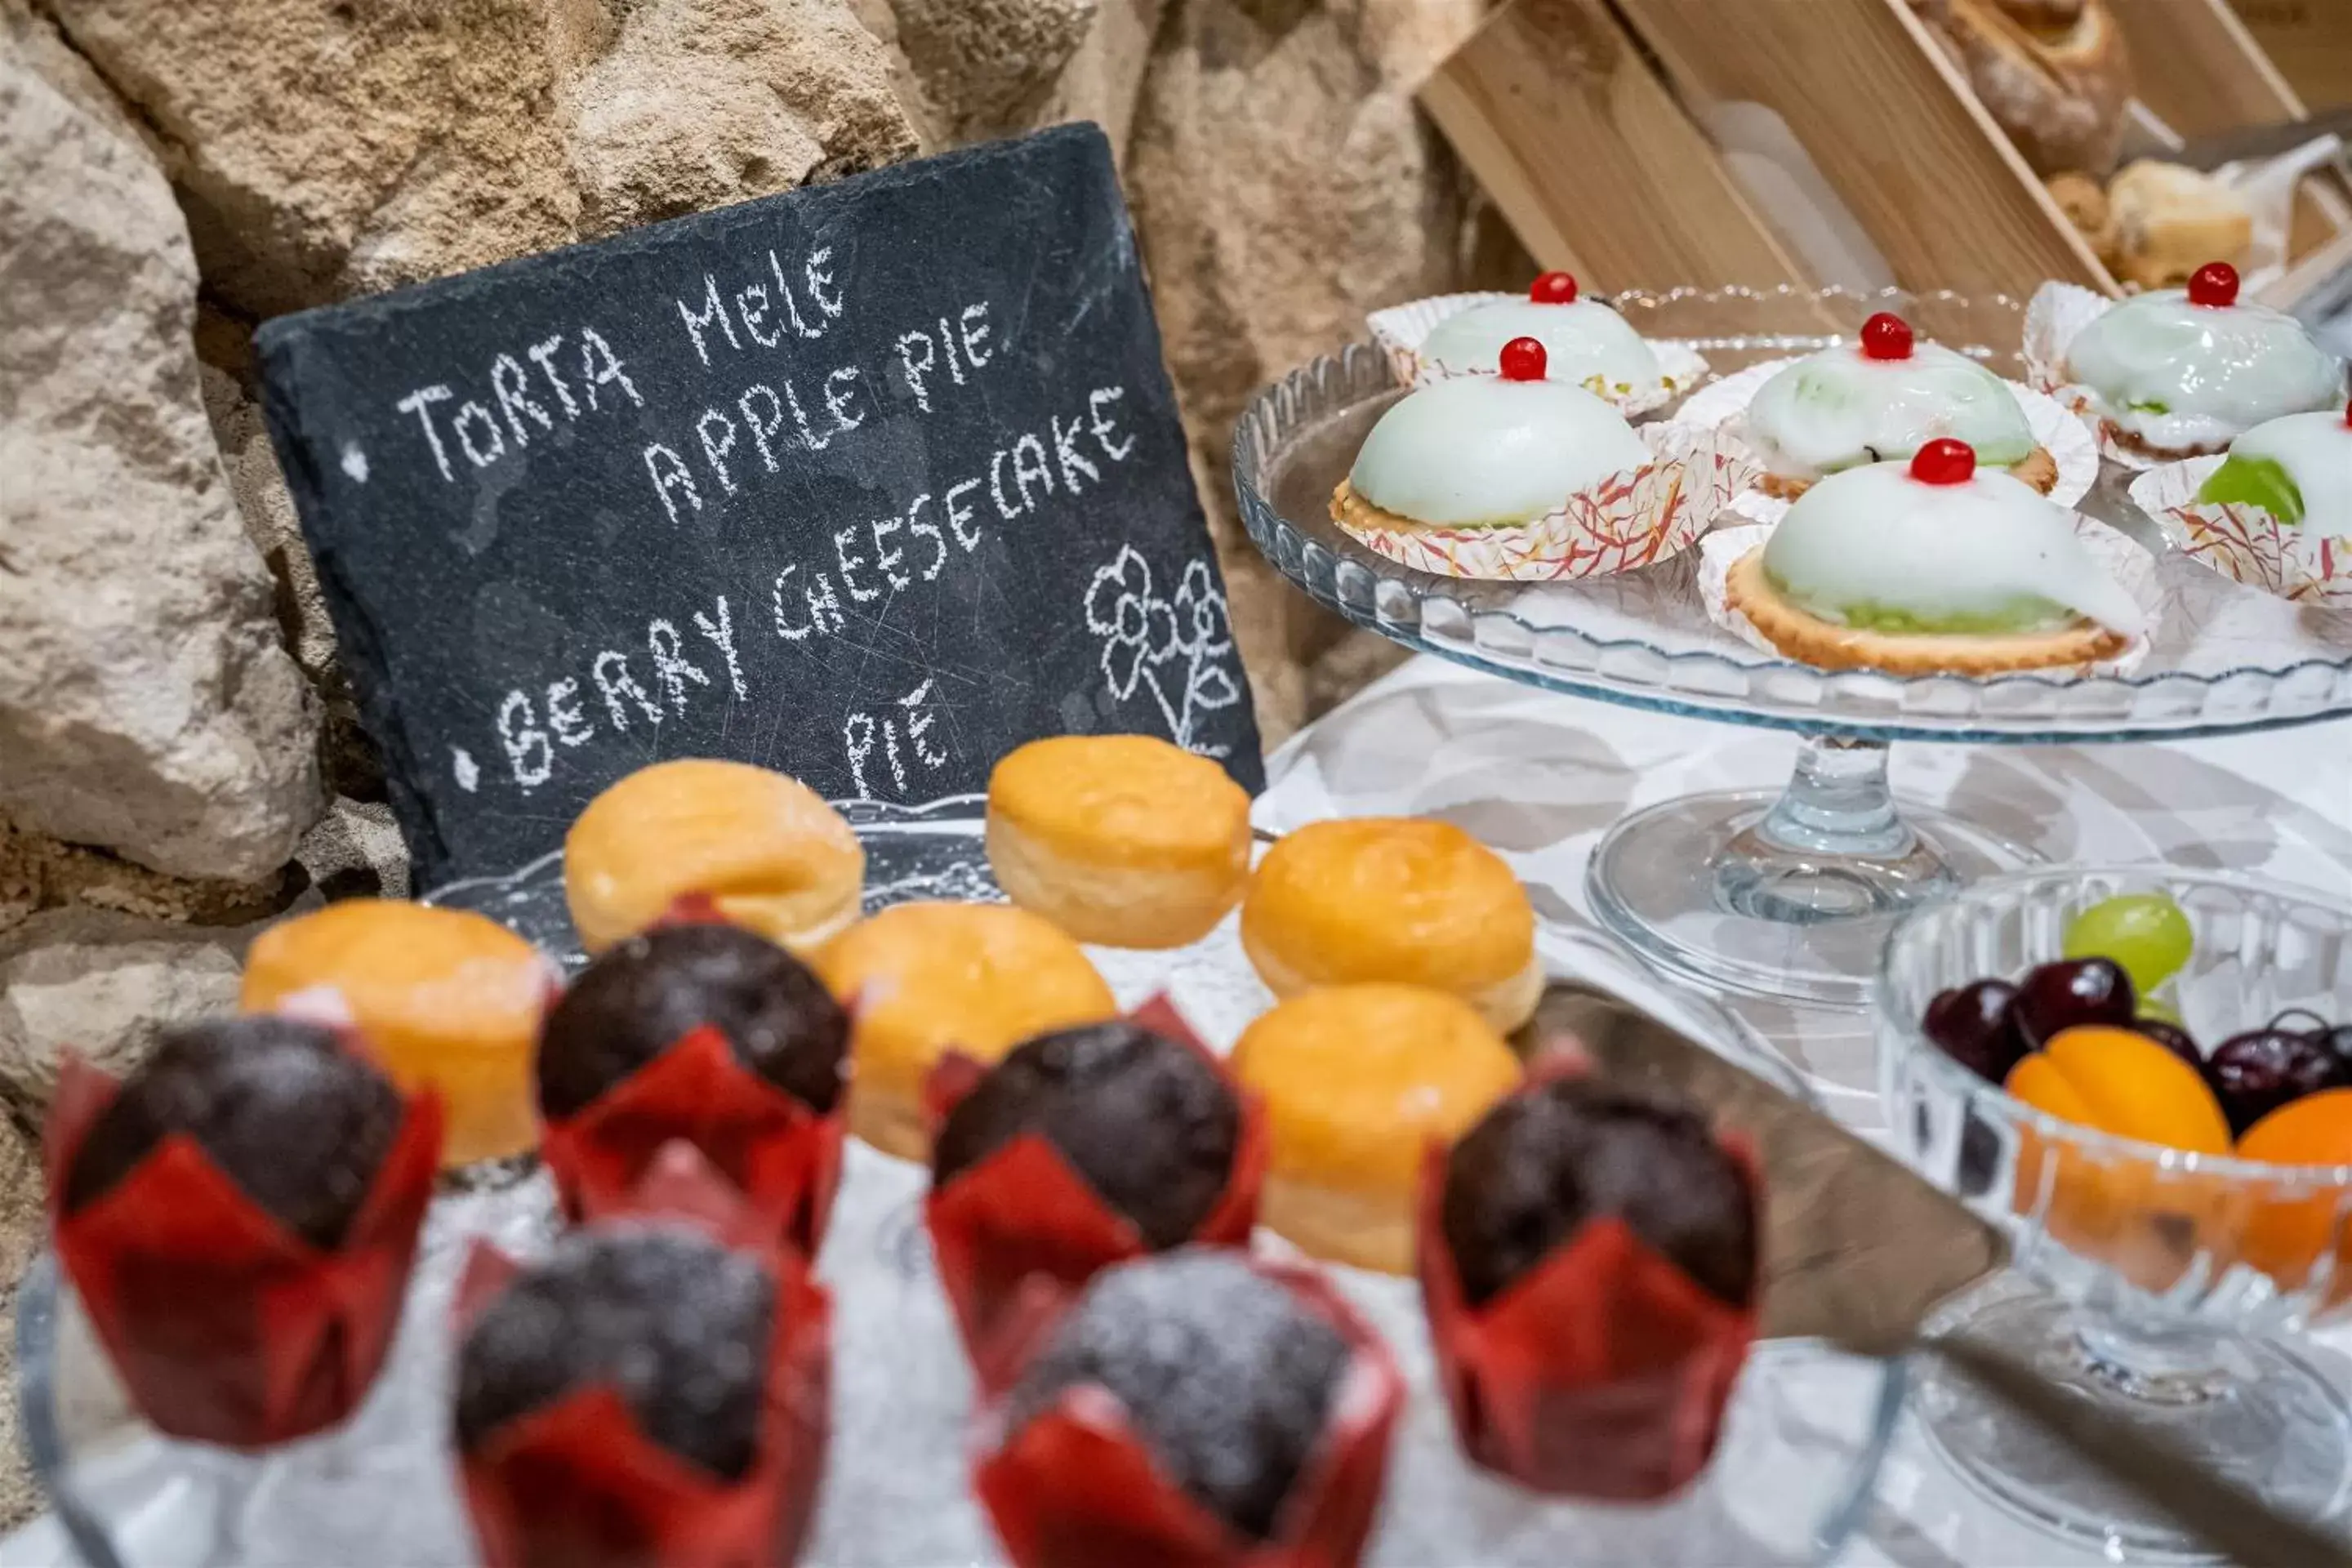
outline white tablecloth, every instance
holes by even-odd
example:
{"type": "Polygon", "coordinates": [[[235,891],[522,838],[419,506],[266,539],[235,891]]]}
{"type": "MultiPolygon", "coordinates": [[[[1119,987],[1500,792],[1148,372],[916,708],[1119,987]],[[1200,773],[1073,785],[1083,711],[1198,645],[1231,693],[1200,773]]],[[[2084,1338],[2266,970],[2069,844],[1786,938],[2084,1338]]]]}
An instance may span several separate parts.
{"type": "MultiPolygon", "coordinates": [[[[1787,781],[1799,737],[1547,694],[1426,657],[1414,659],[1297,736],[1275,755],[1257,820],[1275,832],[1327,816],[1437,815],[1465,827],[1512,860],[1549,927],[1547,956],[1556,964],[1640,1001],[1656,984],[1594,926],[1581,893],[1587,858],[1601,834],[1628,810],[1697,791],[1776,788],[1787,781]]],[[[2227,739],[2115,745],[2032,747],[1897,744],[1892,771],[1898,794],[1949,809],[2059,863],[2153,861],[2260,874],[2352,897],[2352,720],[2227,739]]],[[[1963,1489],[1910,1430],[1885,1471],[1873,1520],[1843,1561],[1873,1568],[2050,1568],[2097,1562],[2004,1517],[1963,1489]]],[[[1867,1018],[1746,1002],[1731,1009],[1809,1072],[1832,1112],[1866,1134],[1882,1130],[1867,1018]]]]}

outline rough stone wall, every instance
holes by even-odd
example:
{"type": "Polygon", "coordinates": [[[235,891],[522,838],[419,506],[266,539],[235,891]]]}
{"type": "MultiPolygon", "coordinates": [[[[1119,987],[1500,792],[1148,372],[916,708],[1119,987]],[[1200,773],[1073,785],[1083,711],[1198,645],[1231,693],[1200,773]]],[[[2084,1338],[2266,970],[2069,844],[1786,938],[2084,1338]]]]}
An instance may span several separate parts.
{"type": "MultiPolygon", "coordinates": [[[[1488,0],[0,0],[0,1110],[34,1124],[68,1045],[126,1066],[165,1023],[226,1005],[253,923],[323,897],[407,889],[406,869],[253,392],[248,340],[258,320],[1068,118],[1100,121],[1120,159],[1269,743],[1381,665],[1386,647],[1351,636],[1283,586],[1241,539],[1225,468],[1231,426],[1252,390],[1298,361],[1357,336],[1370,307],[1468,284],[1493,229],[1411,97],[1414,83],[1475,26],[1488,0]]],[[[15,1274],[12,1232],[0,1236],[0,1301],[15,1274]]],[[[0,1157],[0,1201],[24,1184],[0,1157]]],[[[0,1523],[19,1497],[0,1475],[0,1523]]]]}

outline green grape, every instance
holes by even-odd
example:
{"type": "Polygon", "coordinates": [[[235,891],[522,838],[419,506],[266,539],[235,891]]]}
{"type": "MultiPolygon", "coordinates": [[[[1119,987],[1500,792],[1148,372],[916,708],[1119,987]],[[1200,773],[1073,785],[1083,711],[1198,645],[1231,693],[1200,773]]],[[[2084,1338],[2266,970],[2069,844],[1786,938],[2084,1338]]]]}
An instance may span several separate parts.
{"type": "Polygon", "coordinates": [[[2186,915],[2168,896],[2160,894],[2117,895],[2084,910],[2070,921],[2063,935],[2063,955],[2069,959],[2105,957],[2122,966],[2131,979],[2136,994],[2146,996],[2187,964],[2193,946],[2193,932],[2186,915]]]}
{"type": "Polygon", "coordinates": [[[2137,1016],[2171,1025],[2176,1027],[2185,1027],[2185,1019],[2177,1005],[2160,996],[2137,994],[2137,1016]]]}

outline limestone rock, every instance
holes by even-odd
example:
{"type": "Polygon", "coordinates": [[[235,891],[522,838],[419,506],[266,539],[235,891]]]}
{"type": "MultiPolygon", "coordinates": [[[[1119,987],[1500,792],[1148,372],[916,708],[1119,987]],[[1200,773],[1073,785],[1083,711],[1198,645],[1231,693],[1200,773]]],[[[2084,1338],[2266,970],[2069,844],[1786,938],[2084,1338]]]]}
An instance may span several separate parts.
{"type": "Polygon", "coordinates": [[[569,152],[583,233],[599,234],[876,167],[912,155],[919,145],[915,128],[891,89],[889,55],[843,0],[638,0],[625,8],[611,49],[583,71],[568,91],[578,116],[569,152]]]}
{"type": "MultiPolygon", "coordinates": [[[[898,24],[898,42],[922,79],[929,98],[958,132],[970,138],[1001,132],[1021,119],[1023,109],[1041,100],[1092,30],[1105,0],[890,0],[898,24]]],[[[1119,9],[1119,0],[1107,0],[1110,9],[1119,9]]]]}
{"type": "Polygon", "coordinates": [[[1171,0],[1146,84],[1127,171],[1167,352],[1195,447],[1195,469],[1223,550],[1238,638],[1258,692],[1260,723],[1270,744],[1301,722],[1307,702],[1303,664],[1340,634],[1339,625],[1283,584],[1241,536],[1226,475],[1232,427],[1253,390],[1307,359],[1361,336],[1368,310],[1454,287],[1464,247],[1464,179],[1410,97],[1414,75],[1434,62],[1452,33],[1436,23],[1471,20],[1475,6],[1415,7],[1396,0],[1348,9],[1257,5],[1243,0],[1171,0]]]}
{"type": "Polygon", "coordinates": [[[406,847],[387,803],[337,798],[325,817],[306,836],[298,852],[298,862],[310,883],[328,900],[363,897],[406,898],[412,894],[412,866],[406,847]]]}
{"type": "Polygon", "coordinates": [[[1165,8],[1163,0],[1097,0],[1092,25],[1060,72],[1041,105],[1024,122],[1032,127],[1074,121],[1091,121],[1103,126],[1123,167],[1154,38],[1165,8]]]}
{"type": "Polygon", "coordinates": [[[0,1530],[13,1529],[40,1511],[44,1500],[31,1472],[18,1425],[15,1356],[16,1290],[26,1270],[47,1234],[42,1169],[36,1142],[0,1118],[0,1530]]]}
{"type": "Polygon", "coordinates": [[[0,65],[0,802],[22,826],[67,842],[103,845],[168,873],[251,880],[277,870],[320,805],[314,757],[316,716],[300,675],[277,643],[267,574],[242,535],[201,405],[191,331],[196,279],[183,219],[152,156],[127,127],[59,91],[14,47],[0,65]]]}
{"type": "Polygon", "coordinates": [[[43,910],[83,906],[152,920],[214,925],[245,924],[282,910],[299,889],[299,877],[280,868],[253,882],[173,878],[86,847],[69,845],[19,828],[0,814],[0,936],[43,910]]]}
{"type": "Polygon", "coordinates": [[[171,925],[87,908],[38,914],[0,940],[0,1102],[25,1126],[37,1126],[55,1087],[61,1053],[70,1048],[111,1073],[124,1073],[142,1060],[163,1029],[173,1024],[234,1009],[238,991],[240,960],[254,927],[224,929],[171,925]]]}
{"type": "Polygon", "coordinates": [[[861,24],[849,0],[473,0],[446,5],[404,0],[216,0],[194,5],[144,0],[78,0],[61,10],[71,39],[165,140],[209,288],[239,311],[257,318],[550,248],[571,240],[873,166],[916,152],[918,131],[891,89],[893,52],[861,24]]]}

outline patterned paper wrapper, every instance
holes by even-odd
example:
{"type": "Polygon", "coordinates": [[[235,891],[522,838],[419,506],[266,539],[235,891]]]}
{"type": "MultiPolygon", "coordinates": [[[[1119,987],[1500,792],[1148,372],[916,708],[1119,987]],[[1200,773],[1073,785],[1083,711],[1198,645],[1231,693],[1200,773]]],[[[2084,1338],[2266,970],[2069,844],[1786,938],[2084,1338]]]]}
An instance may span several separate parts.
{"type": "MultiPolygon", "coordinates": [[[[2147,624],[2143,635],[2131,640],[2118,656],[2072,670],[2061,667],[2013,672],[2020,675],[2074,674],[2094,677],[2126,676],[2145,662],[2161,623],[2166,604],[2156,559],[2122,533],[2076,512],[2074,524],[2085,547],[2141,609],[2147,624]]],[[[1703,542],[1698,588],[1708,616],[1717,625],[1772,658],[1789,658],[1756,630],[1746,616],[1729,605],[1727,576],[1738,561],[1768,541],[1773,530],[1761,524],[1716,530],[1703,542]]]]}
{"type": "Polygon", "coordinates": [[[67,1173],[95,1123],[121,1089],[117,1080],[70,1056],[64,1064],[46,1130],[45,1154],[56,1248],[132,1402],[159,1430],[178,1438],[255,1450],[311,1435],[341,1422],[358,1407],[380,1370],[394,1336],[438,1163],[444,1117],[433,1093],[404,1098],[403,1121],[341,1246],[323,1251],[293,1234],[242,1192],[189,1135],[163,1138],[118,1184],[70,1215],[61,1208],[67,1173]]]}
{"type": "MultiPolygon", "coordinates": [[[[1099,1270],[1150,1250],[1131,1222],[1107,1204],[1043,1135],[1024,1132],[928,1195],[924,1211],[940,1281],[982,1386],[993,1392],[1016,1373],[1025,1348],[1006,1338],[1017,1323],[1037,1329],[1071,1303],[1099,1270]]],[[[1130,1014],[1129,1021],[1195,1050],[1233,1091],[1241,1117],[1233,1166],[1223,1191],[1188,1240],[1190,1244],[1246,1247],[1255,1222],[1268,1149],[1264,1107],[1234,1081],[1224,1061],[1203,1046],[1171,1004],[1156,996],[1130,1014]]],[[[926,1079],[926,1100],[934,1131],[988,1069],[961,1053],[949,1052],[926,1079]]]]}
{"type": "Polygon", "coordinates": [[[1425,527],[1386,529],[1339,526],[1375,552],[1406,567],[1439,575],[1483,580],[1550,582],[1612,574],[1654,565],[1685,551],[1710,529],[1738,494],[1752,486],[1761,468],[1747,447],[1725,433],[1665,423],[1641,426],[1635,433],[1652,448],[1654,462],[1611,477],[1544,516],[1524,524],[1479,528],[1425,527]]]}
{"type": "MultiPolygon", "coordinates": [[[[1525,301],[1526,295],[1488,291],[1430,297],[1373,312],[1367,318],[1370,329],[1401,385],[1422,385],[1460,375],[1490,374],[1494,372],[1449,368],[1422,353],[1422,345],[1440,322],[1465,310],[1490,303],[1525,301]]],[[[1686,342],[1670,339],[1648,339],[1661,370],[1658,383],[1638,386],[1609,385],[1597,374],[1580,384],[1632,418],[1668,405],[1703,383],[1710,372],[1706,359],[1686,342]]]]}
{"type": "MultiPolygon", "coordinates": [[[[460,1459],[463,1488],[486,1568],[786,1568],[797,1559],[814,1510],[830,1429],[830,1300],[798,1251],[776,1244],[772,1225],[686,1145],[666,1150],[618,1214],[691,1223],[734,1249],[758,1255],[776,1281],[775,1321],[769,1346],[756,1458],[744,1476],[730,1481],[666,1450],[643,1432],[617,1391],[609,1384],[591,1384],[499,1426],[460,1459]]],[[[497,1250],[478,1243],[458,1292],[457,1340],[520,1268],[497,1250]]]]}
{"type": "Polygon", "coordinates": [[[1001,1410],[983,1411],[973,1484],[1014,1568],[1351,1568],[1360,1559],[1376,1516],[1392,1433],[1405,1396],[1402,1378],[1389,1349],[1325,1279],[1310,1268],[1254,1258],[1250,1265],[1330,1321],[1355,1352],[1333,1396],[1326,1430],[1279,1511],[1274,1539],[1249,1542],[1188,1496],[1163,1473],[1116,1397],[1097,1384],[1074,1387],[1017,1430],[1003,1431],[1001,1410]]]}
{"type": "Polygon", "coordinates": [[[2175,548],[2201,564],[2238,583],[2297,604],[2334,609],[2352,609],[2352,539],[2324,537],[2299,525],[2284,523],[2263,508],[2250,504],[2217,505],[2197,501],[2198,491],[2227,458],[2213,456],[2156,468],[2139,476],[2128,488],[2131,500],[2156,521],[2175,548]]]}
{"type": "MultiPolygon", "coordinates": [[[[1652,1502],[1679,1490],[1704,1471],[1717,1445],[1724,1413],[1756,1332],[1756,1305],[1731,1306],[1706,1291],[1614,1216],[1586,1224],[1482,1308],[1466,1304],[1441,1221],[1447,1152],[1433,1148],[1424,1161],[1419,1197],[1417,1267],[1437,1370],[1461,1444],[1472,1460],[1540,1493],[1617,1502],[1652,1502]]],[[[1745,1139],[1726,1134],[1720,1144],[1746,1173],[1758,1237],[1763,1228],[1761,1167],[1745,1139]]],[[[1538,1081],[1587,1070],[1570,1059],[1532,1075],[1538,1081]]]]}
{"type": "MultiPolygon", "coordinates": [[[[2067,406],[2032,386],[2004,381],[2024,413],[2034,440],[2053,457],[2059,474],[2049,499],[2071,509],[2095,487],[2100,469],[2100,449],[2090,427],[2067,406]]],[[[1788,357],[1754,365],[1707,385],[1675,412],[1673,422],[1740,434],[1746,410],[1764,384],[1798,360],[1788,357]]],[[[1718,528],[1746,521],[1771,524],[1783,519],[1792,502],[1750,489],[1735,497],[1718,528]]]]}

